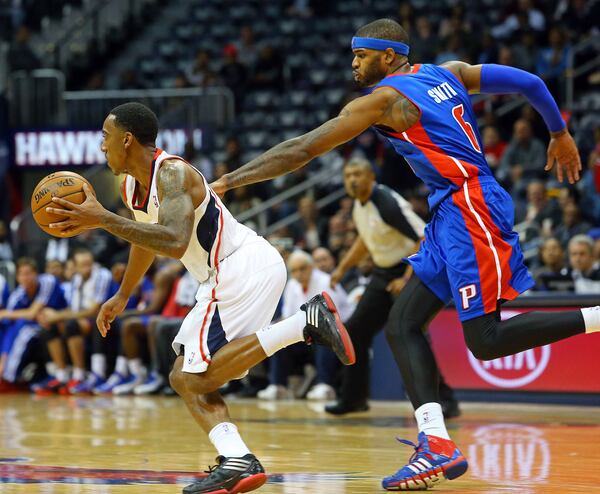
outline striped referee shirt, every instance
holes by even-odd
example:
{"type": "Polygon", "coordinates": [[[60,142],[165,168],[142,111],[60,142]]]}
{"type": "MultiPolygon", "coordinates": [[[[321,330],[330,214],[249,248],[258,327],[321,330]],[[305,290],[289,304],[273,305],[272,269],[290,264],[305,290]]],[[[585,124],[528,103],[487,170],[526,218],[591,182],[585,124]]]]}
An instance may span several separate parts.
{"type": "Polygon", "coordinates": [[[424,234],[425,223],[412,209],[411,205],[402,196],[385,185],[375,184],[371,195],[366,203],[362,204],[359,200],[355,200],[352,213],[355,224],[359,234],[370,253],[376,266],[382,268],[387,268],[395,266],[414,251],[416,244],[424,234]]]}

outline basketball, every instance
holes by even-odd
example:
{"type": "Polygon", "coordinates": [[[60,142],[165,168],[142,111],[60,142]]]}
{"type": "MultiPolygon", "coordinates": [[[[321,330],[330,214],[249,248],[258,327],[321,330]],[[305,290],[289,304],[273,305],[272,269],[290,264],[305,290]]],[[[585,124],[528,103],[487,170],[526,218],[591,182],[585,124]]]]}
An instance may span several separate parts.
{"type": "Polygon", "coordinates": [[[45,210],[49,206],[62,210],[62,206],[51,201],[53,197],[60,197],[70,202],[77,204],[81,204],[85,199],[85,193],[83,190],[83,184],[87,184],[95,195],[93,188],[89,182],[83,177],[77,173],[66,171],[60,171],[49,175],[42,179],[37,185],[32,193],[31,202],[31,208],[34,220],[43,231],[51,235],[58,237],[74,236],[76,234],[66,235],[61,235],[55,230],[49,228],[49,224],[62,221],[66,218],[64,217],[49,213],[45,210]]]}

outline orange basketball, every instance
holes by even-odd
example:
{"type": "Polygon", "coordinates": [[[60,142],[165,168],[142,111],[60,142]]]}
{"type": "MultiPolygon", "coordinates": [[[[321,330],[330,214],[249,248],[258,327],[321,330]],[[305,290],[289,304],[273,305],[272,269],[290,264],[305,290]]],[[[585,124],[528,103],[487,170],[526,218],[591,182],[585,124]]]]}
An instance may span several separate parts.
{"type": "Polygon", "coordinates": [[[55,229],[50,229],[49,224],[62,221],[67,218],[54,214],[48,213],[45,207],[62,208],[59,204],[52,202],[52,197],[60,197],[70,202],[77,204],[81,204],[85,199],[85,194],[83,190],[83,183],[87,184],[95,195],[91,184],[83,177],[77,173],[66,171],[60,171],[49,175],[42,179],[37,185],[32,193],[31,202],[31,208],[34,219],[40,228],[48,234],[59,237],[73,236],[76,234],[66,235],[59,235],[55,229]]]}

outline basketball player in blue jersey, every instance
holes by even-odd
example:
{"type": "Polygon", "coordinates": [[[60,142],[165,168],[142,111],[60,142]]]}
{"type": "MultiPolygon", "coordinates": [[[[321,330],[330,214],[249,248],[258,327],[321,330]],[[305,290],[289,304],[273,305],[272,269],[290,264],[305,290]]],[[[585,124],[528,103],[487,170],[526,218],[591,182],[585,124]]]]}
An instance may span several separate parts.
{"type": "Polygon", "coordinates": [[[243,377],[251,367],[285,347],[298,342],[317,343],[329,346],[344,364],[351,365],[355,360],[354,348],[332,301],[326,291],[312,298],[290,317],[271,325],[271,321],[283,291],[287,276],[283,260],[275,248],[253,231],[238,222],[210,189],[202,174],[181,158],[167,153],[155,146],[158,129],[157,116],[141,103],[126,103],[113,109],[104,121],[102,148],[110,169],[117,175],[124,174],[123,200],[136,219],[123,218],[103,208],[88,187],[84,186],[86,199],[80,206],[58,198],[52,199],[66,209],[48,207],[48,211],[67,218],[51,226],[59,233],[76,233],[84,229],[101,228],[132,243],[126,271],[117,293],[102,305],[97,318],[98,330],[105,337],[116,316],[123,311],[133,291],[158,254],[178,258],[199,283],[195,305],[185,318],[172,344],[178,356],[170,375],[171,386],[182,397],[196,422],[206,433],[218,452],[218,465],[210,469],[209,475],[183,489],[184,494],[231,494],[252,491],[263,485],[267,478],[262,466],[243,441],[218,390],[229,381],[243,377]]]}
{"type": "Polygon", "coordinates": [[[578,152],[555,103],[543,82],[536,76],[515,68],[490,64],[473,66],[459,61],[449,62],[440,66],[408,63],[408,36],[399,23],[382,18],[362,27],[352,40],[354,78],[362,86],[372,88],[371,94],[356,99],[344,107],[339,115],[312,131],[278,145],[212,184],[219,195],[230,189],[280,176],[304,166],[312,159],[350,140],[372,126],[388,139],[430,189],[429,203],[432,214],[420,251],[407,259],[415,272],[394,304],[389,318],[397,323],[387,329],[387,336],[415,411],[419,433],[416,451],[407,465],[383,480],[383,487],[390,490],[419,490],[428,488],[445,479],[454,479],[467,471],[467,461],[449,437],[445,427],[437,393],[438,376],[434,359],[422,329],[450,299],[454,299],[462,324],[467,345],[478,359],[490,360],[561,340],[570,336],[600,331],[600,307],[557,313],[532,312],[501,321],[499,315],[499,303],[514,298],[535,284],[524,265],[517,234],[513,230],[514,209],[510,197],[496,182],[482,152],[482,146],[469,96],[475,93],[521,93],[544,118],[550,133],[546,170],[551,170],[556,163],[558,180],[578,181],[581,167],[578,152]]]}

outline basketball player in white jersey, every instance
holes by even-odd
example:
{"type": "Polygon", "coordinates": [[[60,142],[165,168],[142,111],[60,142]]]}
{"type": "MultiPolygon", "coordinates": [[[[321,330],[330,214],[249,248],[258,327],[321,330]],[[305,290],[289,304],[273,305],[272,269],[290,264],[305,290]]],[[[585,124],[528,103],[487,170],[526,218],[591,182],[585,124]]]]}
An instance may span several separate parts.
{"type": "Polygon", "coordinates": [[[266,483],[266,476],[261,465],[244,443],[231,419],[218,389],[227,382],[245,375],[248,369],[288,345],[302,341],[330,346],[341,361],[348,365],[354,362],[354,349],[332,301],[325,292],[313,298],[291,317],[274,325],[269,325],[286,282],[285,265],[277,250],[261,237],[235,220],[198,171],[179,157],[170,155],[154,146],[159,126],[152,110],[139,103],[127,103],[113,109],[104,121],[102,148],[112,173],[126,175],[123,188],[123,200],[133,212],[135,220],[125,219],[104,209],[86,185],[86,200],[79,206],[55,197],[54,201],[67,209],[48,208],[49,212],[64,216],[66,220],[52,225],[59,233],[68,234],[91,228],[101,228],[132,243],[127,269],[118,292],[102,306],[96,322],[100,331],[105,336],[116,316],[122,312],[130,295],[157,254],[178,258],[201,284],[196,296],[197,304],[185,319],[172,347],[178,354],[170,378],[171,385],[183,399],[197,423],[203,428],[218,451],[218,464],[207,477],[183,489],[184,494],[248,492],[266,483]]]}

